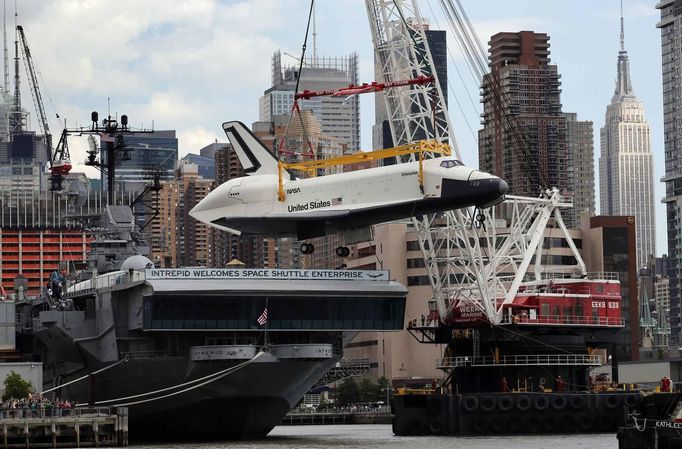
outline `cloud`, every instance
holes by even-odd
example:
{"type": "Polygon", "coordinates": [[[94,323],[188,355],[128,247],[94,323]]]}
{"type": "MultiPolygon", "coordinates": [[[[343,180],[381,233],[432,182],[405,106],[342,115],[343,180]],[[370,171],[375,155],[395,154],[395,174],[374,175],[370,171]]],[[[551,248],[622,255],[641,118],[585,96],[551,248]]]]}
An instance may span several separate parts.
{"type": "Polygon", "coordinates": [[[638,3],[628,7],[624,14],[626,19],[631,17],[636,19],[637,18],[644,18],[655,17],[660,15],[659,11],[650,3],[638,3]]]}
{"type": "Polygon", "coordinates": [[[502,32],[516,32],[530,30],[541,33],[547,28],[548,19],[531,16],[526,17],[510,17],[499,20],[478,20],[473,22],[473,26],[482,42],[485,48],[492,35],[502,32]]]}
{"type": "MultiPolygon", "coordinates": [[[[53,0],[49,1],[25,0],[20,15],[35,64],[41,75],[41,90],[52,94],[56,109],[63,117],[65,109],[69,109],[69,119],[87,123],[90,109],[99,109],[102,116],[110,97],[113,113],[127,113],[135,125],[143,122],[149,127],[153,119],[157,128],[174,129],[218,126],[228,118],[240,118],[246,122],[257,119],[258,97],[269,84],[270,75],[269,58],[279,43],[272,37],[288,27],[287,21],[280,20],[292,6],[275,0],[241,1],[225,3],[212,0],[177,1],[170,3],[165,0],[121,0],[115,7],[105,2],[90,0],[53,0]]],[[[29,110],[27,85],[23,81],[22,92],[25,107],[29,110]]],[[[58,129],[53,114],[49,114],[53,129],[58,129]]]]}
{"type": "Polygon", "coordinates": [[[179,147],[180,148],[179,157],[181,158],[188,153],[194,153],[198,154],[200,149],[205,146],[216,141],[226,141],[226,136],[219,136],[218,133],[211,131],[201,127],[196,127],[198,128],[186,129],[178,133],[179,147]]]}

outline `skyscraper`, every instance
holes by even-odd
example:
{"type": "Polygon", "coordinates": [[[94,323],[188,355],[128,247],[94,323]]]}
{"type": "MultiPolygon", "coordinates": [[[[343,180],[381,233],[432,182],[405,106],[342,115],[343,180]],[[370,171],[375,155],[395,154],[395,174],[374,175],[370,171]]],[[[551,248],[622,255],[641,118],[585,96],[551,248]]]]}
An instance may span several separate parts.
{"type": "Polygon", "coordinates": [[[198,174],[204,179],[215,179],[215,151],[210,157],[191,153],[186,154],[180,161],[181,164],[185,163],[192,164],[196,164],[198,168],[198,174]]]}
{"type": "MultiPolygon", "coordinates": [[[[211,228],[211,238],[213,249],[211,262],[211,266],[224,268],[230,262],[235,259],[241,261],[248,267],[260,266],[260,262],[259,258],[255,256],[259,239],[251,236],[240,236],[229,233],[219,229],[211,228]]],[[[222,148],[218,149],[215,153],[215,187],[231,179],[245,175],[236,153],[230,145],[225,144],[222,148]]]]}
{"type": "Polygon", "coordinates": [[[593,127],[593,121],[578,121],[576,113],[564,113],[567,129],[567,158],[569,162],[567,168],[569,189],[573,195],[573,204],[576,214],[576,219],[566,223],[570,227],[579,228],[579,215],[586,212],[590,217],[595,214],[594,156],[593,127]]]}
{"type": "MultiPolygon", "coordinates": [[[[569,193],[566,119],[561,111],[560,92],[560,76],[556,65],[550,65],[549,38],[547,34],[528,31],[504,32],[493,35],[489,43],[490,71],[482,81],[483,127],[479,132],[479,169],[503,177],[509,183],[509,194],[537,197],[542,188],[555,187],[569,193]]],[[[566,213],[566,217],[572,221],[571,213],[566,213]]]]}
{"type": "Polygon", "coordinates": [[[682,61],[678,56],[682,51],[682,2],[673,0],[660,0],[656,6],[661,12],[661,19],[657,25],[661,32],[664,123],[665,176],[661,179],[666,185],[666,195],[663,201],[666,205],[667,223],[669,292],[670,298],[670,321],[671,331],[670,340],[671,344],[679,344],[682,327],[680,309],[680,276],[682,269],[682,127],[677,126],[682,120],[682,61]]]}
{"type": "Polygon", "coordinates": [[[621,47],[618,55],[616,87],[611,101],[606,110],[605,123],[601,130],[600,181],[600,203],[602,215],[631,215],[635,217],[637,253],[637,268],[646,266],[650,255],[655,254],[654,232],[655,228],[653,158],[650,147],[650,134],[649,125],[645,117],[644,106],[634,93],[630,78],[628,56],[624,46],[623,18],[621,16],[621,47]]]}
{"type": "MultiPolygon", "coordinates": [[[[164,179],[173,179],[174,171],[178,157],[178,143],[175,130],[156,130],[152,133],[130,133],[124,135],[125,152],[120,154],[121,160],[117,162],[116,173],[117,182],[122,182],[135,191],[135,184],[142,185],[148,182],[154,173],[159,173],[164,179]]],[[[103,164],[106,164],[107,151],[102,151],[103,164]]]]}
{"type": "Polygon", "coordinates": [[[209,264],[212,258],[212,246],[210,240],[210,228],[205,224],[196,221],[188,215],[188,211],[209,193],[213,184],[213,180],[203,178],[200,173],[198,165],[183,160],[179,165],[172,180],[163,181],[160,190],[152,193],[154,203],[159,211],[151,220],[151,225],[146,228],[146,236],[151,243],[152,257],[156,266],[170,267],[191,266],[205,266],[209,264]]]}
{"type": "MultiPolygon", "coordinates": [[[[296,84],[300,77],[299,91],[308,90],[321,90],[339,88],[358,83],[358,58],[356,53],[346,57],[319,57],[315,55],[305,60],[300,75],[298,66],[282,68],[281,54],[278,50],[272,57],[272,86],[265,91],[259,102],[259,122],[272,122],[274,116],[290,114],[293,104],[296,84]]],[[[302,110],[310,110],[320,123],[322,134],[336,138],[341,143],[346,145],[351,152],[360,150],[359,100],[356,95],[349,98],[341,97],[321,96],[305,100],[300,100],[299,105],[302,110]]]]}

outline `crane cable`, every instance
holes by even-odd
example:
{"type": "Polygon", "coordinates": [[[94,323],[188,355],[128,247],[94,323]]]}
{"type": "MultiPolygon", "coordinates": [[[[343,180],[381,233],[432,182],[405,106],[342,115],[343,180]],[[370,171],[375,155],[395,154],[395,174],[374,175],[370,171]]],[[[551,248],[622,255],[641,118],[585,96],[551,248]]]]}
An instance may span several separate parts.
{"type": "Polygon", "coordinates": [[[293,116],[295,112],[298,112],[298,116],[301,123],[302,130],[305,138],[310,148],[310,152],[314,155],[311,143],[306,131],[303,121],[300,109],[298,106],[298,101],[295,97],[296,93],[298,93],[305,57],[305,53],[307,48],[307,42],[314,9],[314,0],[311,0],[307,23],[303,44],[302,43],[301,57],[299,61],[299,67],[294,90],[294,102],[286,125],[283,139],[282,139],[278,148],[278,154],[286,141],[293,116]]]}
{"type": "MultiPolygon", "coordinates": [[[[487,56],[474,29],[463,8],[458,0],[459,11],[451,0],[440,0],[441,8],[446,16],[455,35],[459,46],[465,55],[471,72],[479,85],[485,85],[487,66],[487,56]]],[[[499,80],[492,68],[488,78],[491,88],[493,112],[496,107],[501,113],[503,125],[511,134],[516,144],[512,150],[521,156],[521,161],[526,166],[527,172],[536,178],[536,183],[541,187],[547,183],[540,179],[532,163],[528,146],[518,131],[508,115],[504,113],[504,106],[511,103],[499,80]]]]}
{"type": "Polygon", "coordinates": [[[473,27],[460,2],[456,0],[458,7],[450,0],[439,0],[441,8],[449,24],[450,29],[456,37],[456,41],[465,58],[470,73],[479,86],[484,85],[487,77],[487,83],[491,89],[492,103],[491,108],[499,110],[503,126],[510,134],[515,144],[512,150],[520,156],[521,162],[525,166],[528,173],[535,178],[534,182],[539,188],[547,187],[548,183],[544,172],[540,172],[536,169],[537,165],[533,163],[533,158],[524,135],[518,130],[513,118],[504,113],[504,106],[511,103],[509,96],[503,89],[499,77],[495,75],[495,71],[491,70],[490,74],[484,75],[487,70],[487,56],[473,27]]]}
{"type": "MultiPolygon", "coordinates": [[[[455,58],[450,48],[446,44],[446,48],[449,57],[466,93],[470,103],[477,115],[481,115],[475,104],[471,95],[471,93],[465,82],[457,64],[454,63],[455,58]]],[[[457,95],[456,96],[455,91],[450,79],[447,80],[448,88],[451,93],[456,103],[464,121],[470,133],[475,141],[478,139],[466,115],[457,95]]],[[[437,27],[442,28],[436,18],[432,7],[430,1],[427,0],[427,4],[431,12],[432,17],[433,17],[437,27]]],[[[457,43],[459,47],[459,42],[457,42],[457,43]]]]}
{"type": "MultiPolygon", "coordinates": [[[[451,0],[440,0],[441,9],[446,16],[452,30],[457,38],[458,45],[465,55],[471,72],[475,71],[474,76],[479,86],[485,85],[487,68],[487,56],[478,36],[460,2],[457,0],[458,9],[451,0]]],[[[508,96],[502,86],[499,78],[495,76],[495,72],[492,68],[488,77],[490,82],[493,103],[491,108],[500,110],[504,128],[511,132],[517,146],[512,150],[520,154],[523,162],[526,166],[527,172],[535,176],[537,184],[541,186],[547,183],[541,181],[531,162],[530,152],[523,136],[518,133],[515,125],[507,114],[503,114],[504,105],[510,103],[508,96]]]]}

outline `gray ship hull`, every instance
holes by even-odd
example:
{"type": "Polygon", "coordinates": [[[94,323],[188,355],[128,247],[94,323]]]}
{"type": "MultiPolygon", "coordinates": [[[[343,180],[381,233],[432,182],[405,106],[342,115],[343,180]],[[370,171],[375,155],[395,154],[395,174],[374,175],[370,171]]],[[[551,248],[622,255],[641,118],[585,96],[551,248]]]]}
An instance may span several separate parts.
{"type": "Polygon", "coordinates": [[[59,397],[82,403],[93,402],[102,405],[128,407],[130,435],[132,440],[194,440],[229,438],[258,438],[266,436],[295,404],[329,369],[339,359],[311,360],[283,360],[266,354],[256,361],[206,385],[195,387],[203,382],[144,396],[130,397],[165,389],[213,374],[244,362],[246,360],[193,362],[184,357],[133,359],[95,376],[94,382],[85,381],[56,390],[59,397]]]}

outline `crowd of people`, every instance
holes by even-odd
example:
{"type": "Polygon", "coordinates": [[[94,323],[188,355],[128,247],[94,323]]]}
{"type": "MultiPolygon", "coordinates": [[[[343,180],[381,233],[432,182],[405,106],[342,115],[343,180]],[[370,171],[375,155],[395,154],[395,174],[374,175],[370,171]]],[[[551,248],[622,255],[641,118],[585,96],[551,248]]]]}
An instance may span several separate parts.
{"type": "Polygon", "coordinates": [[[3,418],[45,417],[56,416],[67,416],[74,407],[74,404],[66,400],[62,400],[58,398],[50,399],[38,394],[29,394],[29,397],[21,399],[11,399],[3,401],[0,405],[0,413],[3,418]]]}

